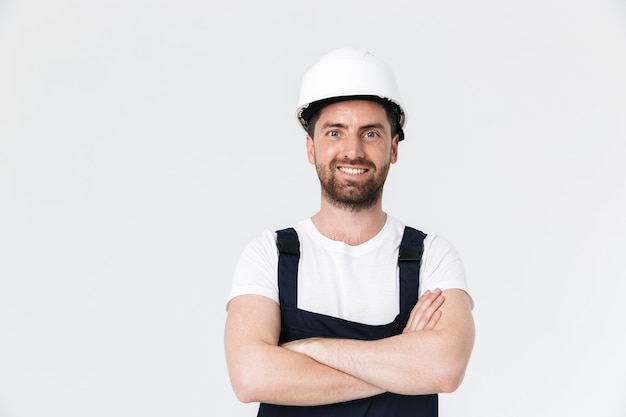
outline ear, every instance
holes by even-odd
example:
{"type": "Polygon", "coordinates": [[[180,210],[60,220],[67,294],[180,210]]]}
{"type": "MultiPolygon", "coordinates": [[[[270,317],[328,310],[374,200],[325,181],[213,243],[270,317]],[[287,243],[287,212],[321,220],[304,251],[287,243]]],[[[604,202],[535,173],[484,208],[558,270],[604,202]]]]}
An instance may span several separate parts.
{"type": "Polygon", "coordinates": [[[391,145],[391,157],[390,161],[393,165],[397,162],[398,156],[399,136],[398,134],[397,134],[393,137],[391,145]]]}
{"type": "Polygon", "coordinates": [[[306,139],[307,157],[308,160],[310,164],[315,164],[315,155],[314,142],[310,135],[307,135],[306,139]]]}

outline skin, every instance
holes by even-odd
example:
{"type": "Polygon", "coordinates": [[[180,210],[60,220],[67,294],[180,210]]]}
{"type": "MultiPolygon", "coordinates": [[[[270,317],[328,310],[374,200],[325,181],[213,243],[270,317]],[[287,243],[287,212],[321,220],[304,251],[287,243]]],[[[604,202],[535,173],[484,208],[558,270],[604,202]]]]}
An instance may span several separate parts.
{"type": "MultiPolygon", "coordinates": [[[[242,295],[231,300],[225,328],[225,348],[228,369],[235,394],[242,402],[260,402],[288,405],[320,405],[372,396],[387,391],[403,394],[424,394],[454,391],[462,381],[474,343],[474,327],[469,297],[463,290],[451,289],[443,291],[437,289],[423,294],[414,308],[402,334],[375,341],[362,341],[346,339],[311,338],[278,345],[280,330],[280,309],[277,303],[265,297],[256,295],[242,295]]],[[[398,136],[391,137],[391,130],[382,105],[368,101],[346,101],[332,104],[322,109],[313,137],[307,136],[306,144],[308,161],[316,166],[322,187],[320,211],[311,218],[317,229],[327,237],[355,246],[373,238],[386,223],[386,214],[382,209],[382,188],[390,165],[398,161],[398,136]]]]}

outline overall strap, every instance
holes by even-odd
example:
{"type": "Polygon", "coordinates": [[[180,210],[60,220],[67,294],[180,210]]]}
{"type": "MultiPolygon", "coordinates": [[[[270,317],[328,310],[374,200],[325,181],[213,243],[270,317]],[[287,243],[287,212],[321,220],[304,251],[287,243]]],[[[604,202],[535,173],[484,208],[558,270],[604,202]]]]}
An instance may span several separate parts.
{"type": "MultiPolygon", "coordinates": [[[[419,273],[423,249],[423,242],[426,235],[419,230],[406,226],[399,250],[399,256],[398,260],[400,281],[400,313],[409,313],[417,301],[419,286],[419,273]]],[[[297,233],[294,228],[287,228],[277,231],[277,248],[279,253],[278,272],[279,299],[281,306],[296,308],[297,302],[298,267],[300,252],[300,244],[297,233]]]]}
{"type": "Polygon", "coordinates": [[[300,252],[300,244],[297,233],[293,227],[276,231],[277,237],[277,248],[279,253],[278,268],[278,276],[279,298],[280,305],[286,307],[296,308],[297,304],[297,298],[298,268],[300,252]]]}
{"type": "Polygon", "coordinates": [[[419,284],[419,273],[424,246],[423,241],[426,236],[423,232],[405,225],[405,229],[399,250],[399,260],[398,258],[400,281],[400,313],[408,314],[416,303],[418,298],[419,284]]]}

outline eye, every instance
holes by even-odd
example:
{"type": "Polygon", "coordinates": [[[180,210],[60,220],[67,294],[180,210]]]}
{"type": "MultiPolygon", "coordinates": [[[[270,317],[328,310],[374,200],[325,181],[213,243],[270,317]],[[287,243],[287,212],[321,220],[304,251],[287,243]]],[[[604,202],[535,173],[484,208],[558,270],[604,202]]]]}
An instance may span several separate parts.
{"type": "Polygon", "coordinates": [[[338,137],[339,136],[339,132],[335,130],[333,130],[328,132],[328,136],[334,137],[338,137]]]}
{"type": "Polygon", "coordinates": [[[377,133],[373,131],[368,131],[370,132],[366,132],[364,136],[369,139],[373,139],[378,137],[378,135],[377,133]]]}

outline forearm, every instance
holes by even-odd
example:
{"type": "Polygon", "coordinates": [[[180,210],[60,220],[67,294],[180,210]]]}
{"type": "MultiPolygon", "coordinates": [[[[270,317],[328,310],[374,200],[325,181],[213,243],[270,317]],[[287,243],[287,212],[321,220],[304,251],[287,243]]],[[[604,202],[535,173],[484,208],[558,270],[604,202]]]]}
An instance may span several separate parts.
{"type": "Polygon", "coordinates": [[[247,402],[260,402],[284,405],[321,405],[367,397],[381,393],[383,390],[339,370],[320,363],[305,355],[287,350],[281,347],[269,345],[252,349],[254,353],[250,354],[251,350],[238,356],[237,363],[231,366],[231,378],[235,392],[240,400],[247,402]]]}
{"type": "Polygon", "coordinates": [[[306,355],[326,365],[351,375],[370,384],[398,394],[423,394],[454,391],[462,381],[474,342],[474,324],[465,294],[458,291],[448,291],[441,321],[434,330],[415,331],[375,341],[365,341],[345,339],[330,339],[316,338],[299,341],[286,345],[289,349],[306,355]]]}
{"type": "Polygon", "coordinates": [[[231,301],[225,331],[225,346],[226,358],[231,381],[235,393],[242,402],[261,402],[284,405],[319,405],[367,397],[384,391],[355,377],[322,364],[308,356],[291,351],[278,345],[280,329],[280,311],[276,303],[264,297],[248,295],[239,297],[231,301]]]}
{"type": "Polygon", "coordinates": [[[402,394],[412,395],[451,391],[456,383],[458,371],[454,371],[449,359],[443,354],[426,354],[426,352],[436,352],[434,336],[432,331],[422,331],[374,341],[363,341],[347,339],[326,339],[318,338],[305,340],[299,347],[299,351],[330,367],[351,375],[372,385],[379,386],[386,391],[402,394]]]}

